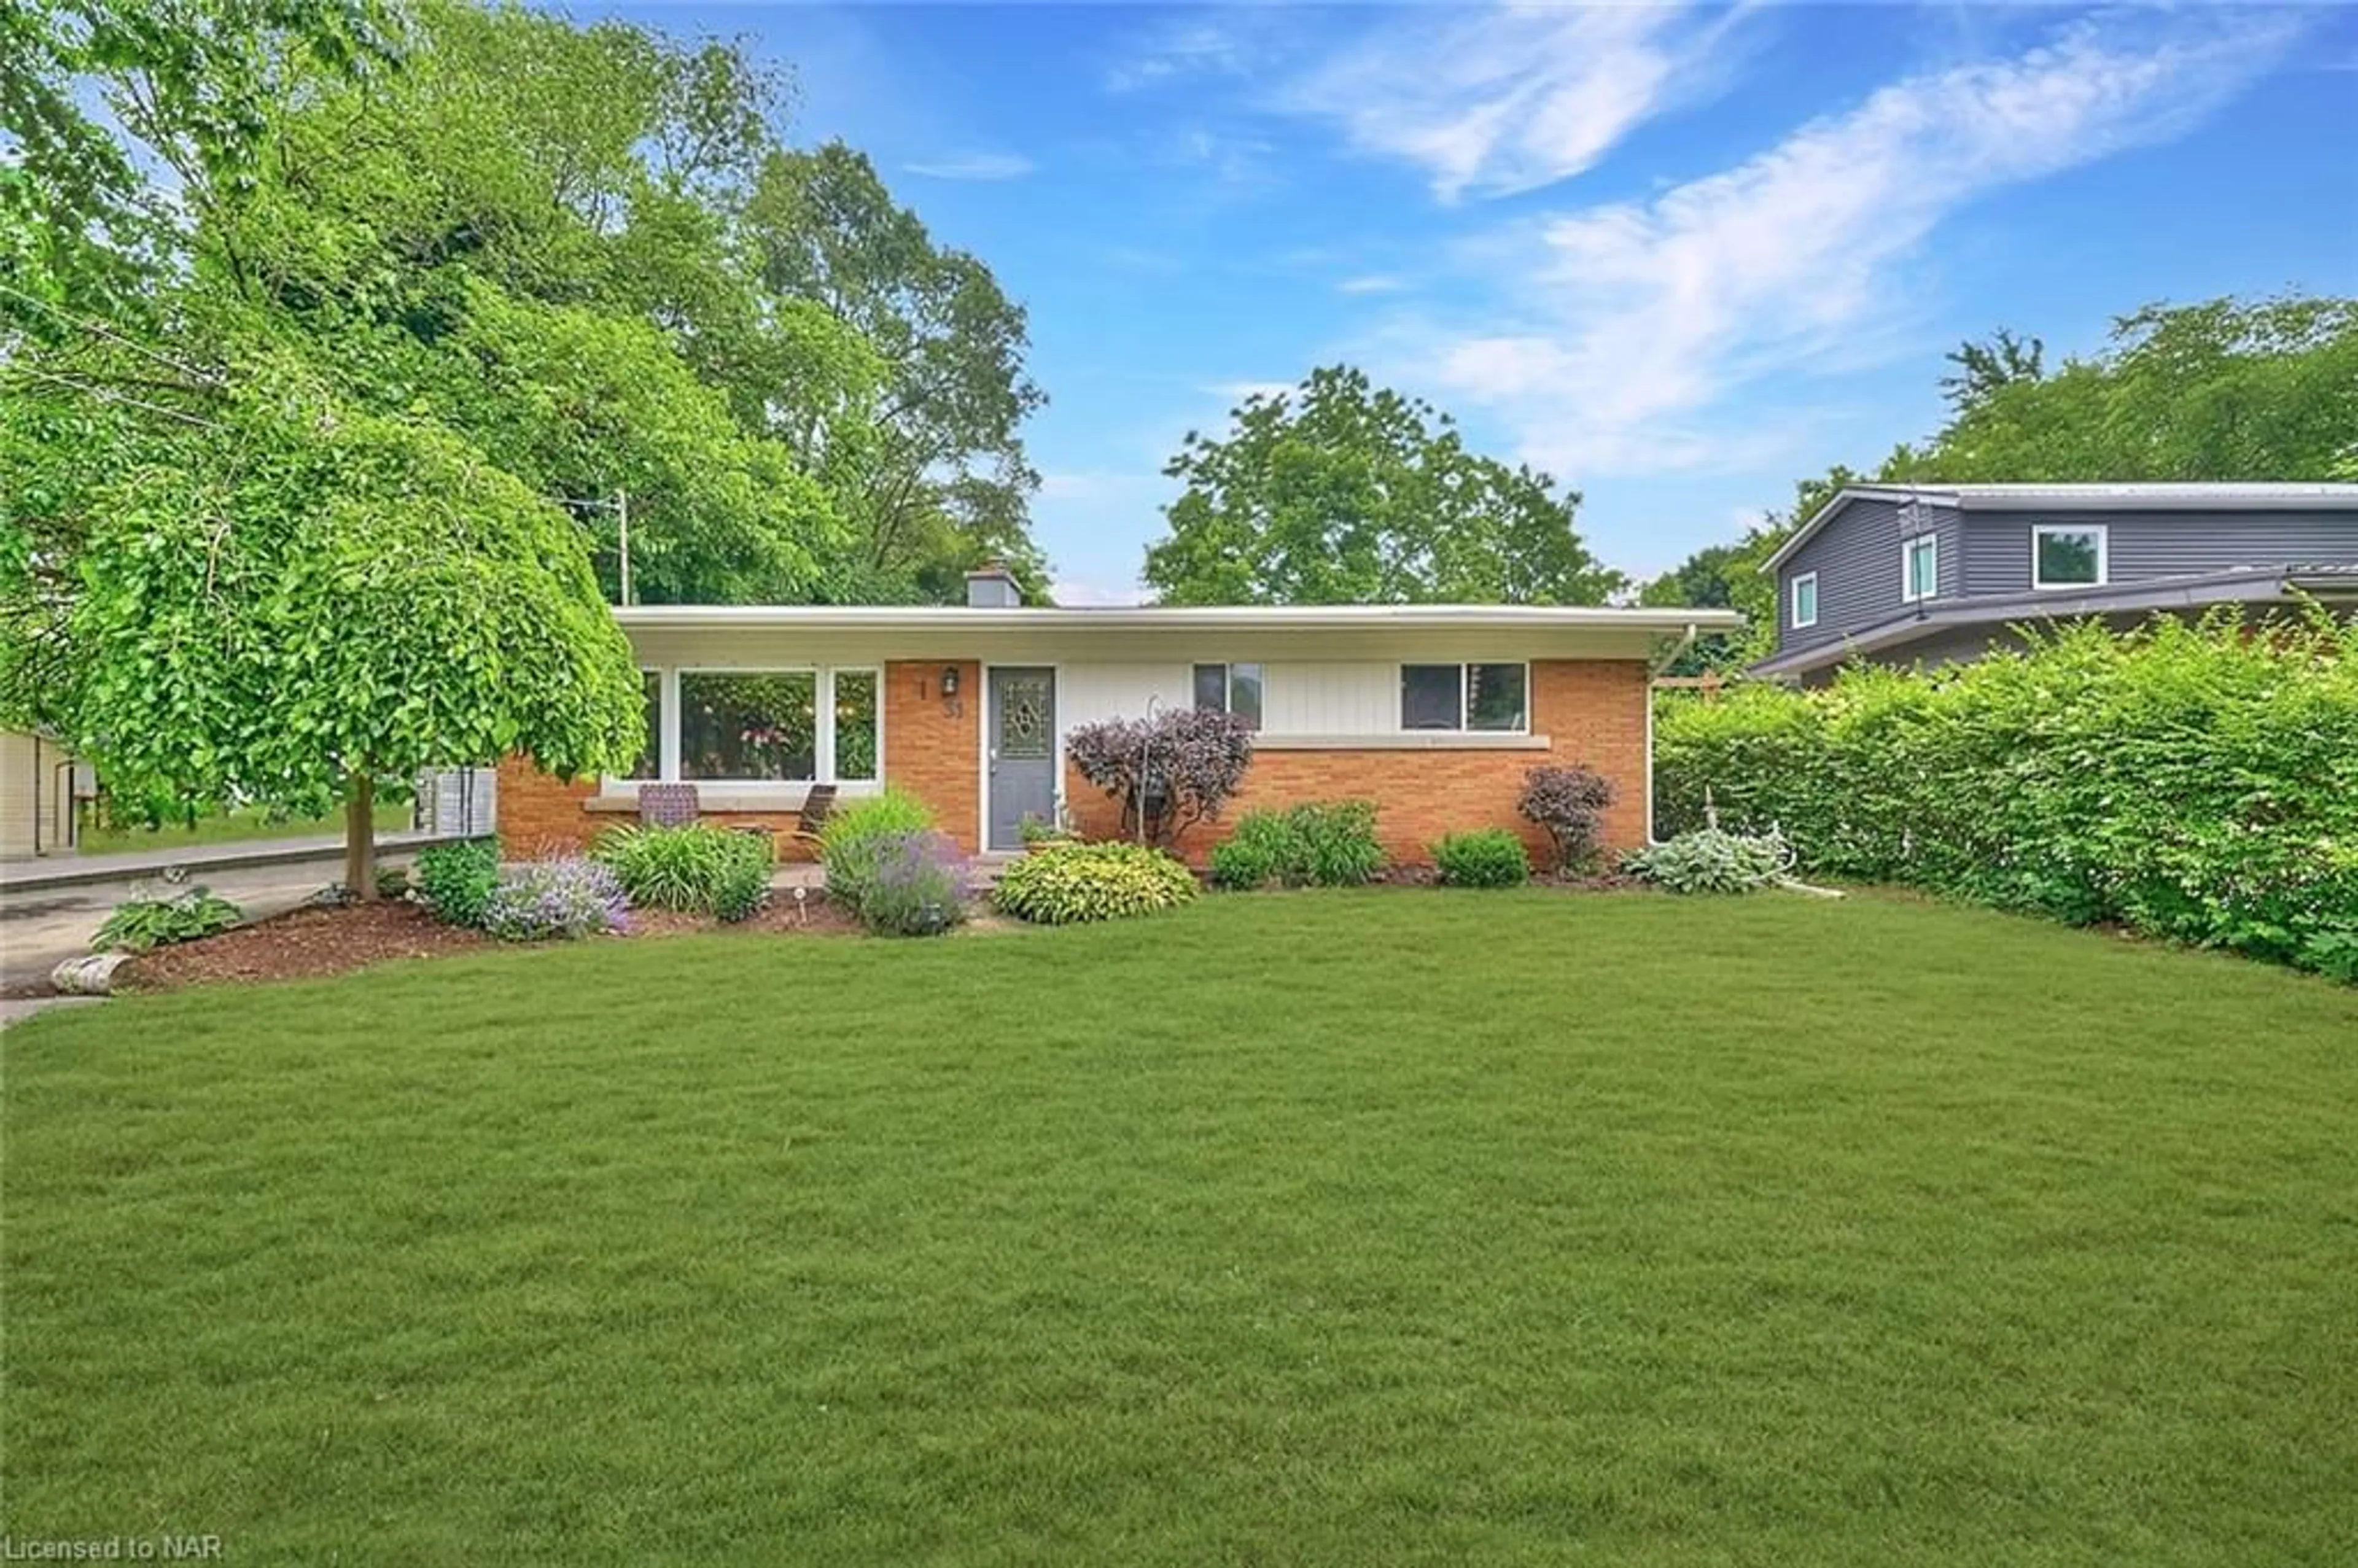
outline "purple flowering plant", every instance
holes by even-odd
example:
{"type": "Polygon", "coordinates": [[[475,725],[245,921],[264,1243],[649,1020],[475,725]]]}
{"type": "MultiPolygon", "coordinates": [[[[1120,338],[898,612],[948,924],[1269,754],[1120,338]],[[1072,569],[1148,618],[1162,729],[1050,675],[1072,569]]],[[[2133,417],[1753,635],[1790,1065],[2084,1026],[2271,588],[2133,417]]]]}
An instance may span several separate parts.
{"type": "Polygon", "coordinates": [[[871,931],[885,935],[919,935],[943,934],[966,918],[966,904],[973,891],[973,869],[951,838],[937,830],[916,830],[891,836],[878,844],[871,881],[867,883],[859,904],[860,916],[871,931]]]}
{"type": "Polygon", "coordinates": [[[609,867],[583,856],[569,855],[503,866],[499,882],[487,900],[481,918],[482,928],[502,939],[520,941],[579,937],[603,933],[621,933],[629,930],[628,903],[619,880],[609,867]]]}

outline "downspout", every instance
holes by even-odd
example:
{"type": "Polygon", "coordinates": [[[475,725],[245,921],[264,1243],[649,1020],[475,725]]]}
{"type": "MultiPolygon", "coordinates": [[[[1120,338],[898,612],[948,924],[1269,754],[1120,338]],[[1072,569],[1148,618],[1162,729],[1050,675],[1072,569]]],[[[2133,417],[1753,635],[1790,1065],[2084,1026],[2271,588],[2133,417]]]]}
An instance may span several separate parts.
{"type": "Polygon", "coordinates": [[[1690,622],[1680,638],[1668,651],[1649,664],[1649,682],[1646,697],[1644,792],[1645,795],[1645,836],[1649,846],[1660,843],[1655,830],[1654,743],[1654,715],[1656,696],[1653,682],[1680,658],[1698,639],[1698,625],[1690,622]]]}

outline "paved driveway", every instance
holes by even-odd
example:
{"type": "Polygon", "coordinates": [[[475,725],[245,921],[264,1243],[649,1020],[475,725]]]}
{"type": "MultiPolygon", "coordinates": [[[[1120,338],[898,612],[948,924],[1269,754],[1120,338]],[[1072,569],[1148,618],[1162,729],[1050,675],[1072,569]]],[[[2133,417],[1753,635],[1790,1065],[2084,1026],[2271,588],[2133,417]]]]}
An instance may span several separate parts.
{"type": "MultiPolygon", "coordinates": [[[[46,888],[0,887],[0,989],[41,982],[59,960],[86,952],[91,940],[114,908],[142,888],[161,888],[149,878],[129,878],[46,888]]],[[[259,866],[192,871],[189,880],[238,904],[249,917],[258,918],[290,909],[341,877],[341,854],[330,852],[316,859],[259,866]]],[[[380,864],[405,863],[407,856],[385,856],[380,864]]]]}

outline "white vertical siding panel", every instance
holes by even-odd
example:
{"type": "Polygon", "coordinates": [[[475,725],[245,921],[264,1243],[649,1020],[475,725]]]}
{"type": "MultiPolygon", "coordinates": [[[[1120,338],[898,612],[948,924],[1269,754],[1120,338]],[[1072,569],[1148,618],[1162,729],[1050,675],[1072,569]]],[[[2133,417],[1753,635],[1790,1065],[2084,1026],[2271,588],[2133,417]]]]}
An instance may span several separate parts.
{"type": "MultiPolygon", "coordinates": [[[[1263,732],[1272,735],[1384,736],[1399,730],[1399,665],[1387,662],[1277,663],[1264,665],[1263,732]]],[[[1163,709],[1193,706],[1193,671],[1190,664],[1093,663],[1063,664],[1058,697],[1060,725],[1065,728],[1106,719],[1137,719],[1147,713],[1150,699],[1158,699],[1163,709]]]]}
{"type": "Polygon", "coordinates": [[[0,731],[0,859],[16,860],[32,857],[35,849],[37,808],[37,784],[40,765],[39,750],[32,735],[16,731],[0,731]]]}
{"type": "Polygon", "coordinates": [[[1163,710],[1192,706],[1192,670],[1185,665],[1091,662],[1061,665],[1057,703],[1058,723],[1063,729],[1109,719],[1131,719],[1144,717],[1152,700],[1163,710]]]}
{"type": "Polygon", "coordinates": [[[1398,730],[1398,665],[1392,663],[1353,662],[1349,663],[1287,663],[1269,665],[1265,673],[1264,731],[1273,735],[1354,736],[1391,734],[1398,730]]]}

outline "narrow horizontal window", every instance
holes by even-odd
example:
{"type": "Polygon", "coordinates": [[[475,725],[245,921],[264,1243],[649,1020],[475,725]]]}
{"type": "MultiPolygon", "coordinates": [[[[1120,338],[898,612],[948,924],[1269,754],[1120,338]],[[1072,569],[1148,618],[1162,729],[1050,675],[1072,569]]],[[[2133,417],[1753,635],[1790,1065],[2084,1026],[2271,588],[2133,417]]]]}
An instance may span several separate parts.
{"type": "Polygon", "coordinates": [[[1466,732],[1520,733],[1529,728],[1529,667],[1518,662],[1461,665],[1412,665],[1401,666],[1401,728],[1404,730],[1439,730],[1466,732]]]}

